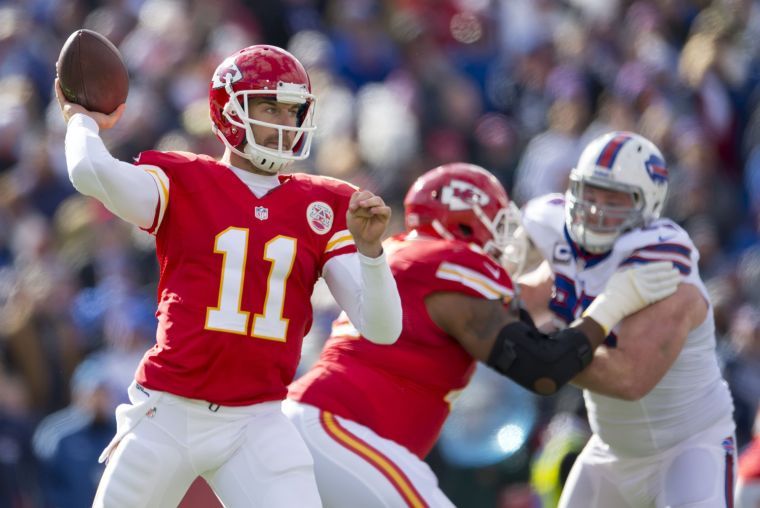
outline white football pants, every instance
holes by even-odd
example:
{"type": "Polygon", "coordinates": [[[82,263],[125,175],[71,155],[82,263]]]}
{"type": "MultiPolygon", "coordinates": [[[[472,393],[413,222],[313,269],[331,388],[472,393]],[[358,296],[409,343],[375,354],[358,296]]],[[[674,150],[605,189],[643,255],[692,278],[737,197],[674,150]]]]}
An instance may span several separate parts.
{"type": "Polygon", "coordinates": [[[596,435],[592,436],[572,467],[561,496],[558,508],[732,508],[736,455],[733,422],[721,421],[705,431],[687,438],[677,445],[655,456],[626,458],[615,456],[607,445],[596,435]]]}
{"type": "Polygon", "coordinates": [[[145,389],[133,382],[128,391],[131,403],[117,407],[117,434],[101,458],[110,457],[97,491],[93,507],[99,508],[168,508],[177,506],[196,477],[202,475],[225,506],[234,508],[315,507],[321,506],[313,471],[313,461],[301,437],[281,411],[280,402],[276,401],[241,407],[220,406],[145,389]]]}
{"type": "Polygon", "coordinates": [[[294,424],[303,437],[314,459],[315,474],[322,501],[326,508],[395,508],[408,507],[455,508],[451,502],[439,488],[437,479],[427,464],[404,447],[392,441],[381,437],[367,427],[321,410],[313,406],[286,399],[283,403],[283,411],[294,424]]]}

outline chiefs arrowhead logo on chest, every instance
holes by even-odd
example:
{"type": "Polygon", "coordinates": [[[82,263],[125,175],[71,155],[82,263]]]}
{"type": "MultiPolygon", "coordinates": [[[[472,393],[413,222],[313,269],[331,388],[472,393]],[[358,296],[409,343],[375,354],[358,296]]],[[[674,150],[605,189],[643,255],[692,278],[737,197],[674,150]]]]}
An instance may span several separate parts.
{"type": "Polygon", "coordinates": [[[334,218],[334,213],[332,209],[327,203],[317,201],[319,202],[312,202],[308,207],[306,213],[307,222],[313,231],[318,234],[323,235],[327,233],[331,230],[334,218]]]}

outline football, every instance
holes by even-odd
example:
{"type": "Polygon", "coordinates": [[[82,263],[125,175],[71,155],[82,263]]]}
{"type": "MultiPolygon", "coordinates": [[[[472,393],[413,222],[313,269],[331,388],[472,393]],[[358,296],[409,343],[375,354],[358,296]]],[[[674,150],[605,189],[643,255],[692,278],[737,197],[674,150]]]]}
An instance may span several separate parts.
{"type": "Polygon", "coordinates": [[[88,29],[80,29],[71,34],[63,46],[56,64],[56,71],[62,91],[67,100],[78,104],[89,110],[109,114],[126,101],[129,85],[129,76],[125,65],[117,48],[103,35],[88,29]]]}

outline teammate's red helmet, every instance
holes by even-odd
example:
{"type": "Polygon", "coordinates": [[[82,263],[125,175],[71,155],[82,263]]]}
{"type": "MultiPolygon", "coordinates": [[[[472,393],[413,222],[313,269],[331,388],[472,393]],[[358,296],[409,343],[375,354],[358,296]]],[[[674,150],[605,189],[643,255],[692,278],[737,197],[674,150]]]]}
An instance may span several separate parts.
{"type": "Polygon", "coordinates": [[[440,166],[425,173],[411,186],[404,200],[406,227],[408,231],[417,230],[449,239],[456,239],[475,244],[496,257],[500,257],[519,223],[519,210],[509,199],[504,187],[490,172],[476,165],[458,162],[440,166]]]}
{"type": "Polygon", "coordinates": [[[243,49],[228,57],[216,68],[210,84],[209,103],[213,131],[227,147],[239,155],[248,159],[261,169],[276,173],[293,160],[301,160],[308,156],[314,130],[313,119],[315,99],[311,92],[311,84],[305,68],[292,54],[278,47],[266,45],[255,45],[243,49]],[[263,122],[250,118],[248,111],[248,99],[254,96],[264,96],[274,98],[278,102],[301,105],[297,125],[293,127],[263,122]],[[259,125],[278,130],[280,143],[277,149],[260,145],[253,138],[252,125],[259,125]],[[286,130],[294,133],[293,146],[284,146],[283,134],[286,130]]]}

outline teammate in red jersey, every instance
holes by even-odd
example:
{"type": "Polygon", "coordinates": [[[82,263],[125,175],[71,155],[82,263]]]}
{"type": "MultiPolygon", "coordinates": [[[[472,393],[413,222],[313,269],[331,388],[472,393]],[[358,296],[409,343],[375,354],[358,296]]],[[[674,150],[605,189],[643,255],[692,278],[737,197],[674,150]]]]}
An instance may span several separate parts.
{"type": "Polygon", "coordinates": [[[402,329],[400,299],[380,242],[391,213],[380,197],[336,180],[302,174],[278,174],[292,161],[308,157],[313,133],[314,98],[306,70],[292,55],[279,48],[263,45],[247,47],[222,61],[210,82],[209,101],[213,129],[226,148],[221,160],[189,153],[148,151],[141,154],[133,165],[111,157],[97,133],[116,124],[125,106],[108,115],[90,112],[65,100],[58,85],[55,90],[67,123],[66,154],[69,175],[76,189],[103,202],[113,213],[155,235],[159,266],[157,344],[144,355],[129,391],[131,403],[117,408],[117,435],[101,457],[109,461],[95,498],[95,506],[130,507],[176,506],[197,475],[206,479],[225,506],[320,506],[312,459],[299,434],[279,408],[299,361],[302,340],[312,323],[310,297],[316,280],[322,275],[334,296],[369,341],[379,344],[393,344],[402,329]]]}
{"type": "Polygon", "coordinates": [[[671,263],[662,263],[648,271],[636,269],[618,273],[582,319],[572,326],[549,337],[541,334],[531,324],[519,320],[510,303],[513,297],[513,284],[499,261],[520,216],[498,180],[481,167],[456,162],[436,168],[416,180],[405,198],[407,232],[390,239],[385,245],[403,304],[403,329],[399,341],[391,348],[382,348],[361,339],[361,333],[345,315],[339,318],[316,366],[291,385],[283,409],[304,437],[314,457],[317,480],[323,502],[330,507],[429,506],[453,506],[437,485],[437,481],[423,459],[432,448],[457,394],[466,386],[478,361],[484,362],[529,389],[542,394],[551,394],[584,368],[610,328],[627,315],[674,292],[679,278],[671,263]]]}
{"type": "Polygon", "coordinates": [[[739,457],[736,490],[736,508],[760,508],[760,406],[755,416],[754,431],[754,436],[752,440],[744,449],[739,457]]]}

